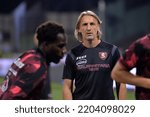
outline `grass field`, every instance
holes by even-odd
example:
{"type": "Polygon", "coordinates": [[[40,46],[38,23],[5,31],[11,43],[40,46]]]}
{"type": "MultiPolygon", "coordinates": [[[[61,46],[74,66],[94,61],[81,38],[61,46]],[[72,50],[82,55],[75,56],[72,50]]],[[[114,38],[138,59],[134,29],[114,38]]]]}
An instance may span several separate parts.
{"type": "MultiPolygon", "coordinates": [[[[53,82],[52,83],[52,94],[53,100],[62,100],[62,84],[57,83],[53,82]]],[[[128,100],[134,100],[135,99],[134,95],[134,91],[130,90],[128,90],[127,99],[128,100]]],[[[3,79],[1,77],[0,79],[0,83],[1,83],[3,79]]]]}
{"type": "MultiPolygon", "coordinates": [[[[57,83],[54,83],[53,81],[52,86],[52,91],[53,99],[57,100],[61,100],[62,98],[62,85],[57,83]]],[[[127,100],[135,100],[134,91],[132,90],[128,90],[127,96],[127,100]]]]}

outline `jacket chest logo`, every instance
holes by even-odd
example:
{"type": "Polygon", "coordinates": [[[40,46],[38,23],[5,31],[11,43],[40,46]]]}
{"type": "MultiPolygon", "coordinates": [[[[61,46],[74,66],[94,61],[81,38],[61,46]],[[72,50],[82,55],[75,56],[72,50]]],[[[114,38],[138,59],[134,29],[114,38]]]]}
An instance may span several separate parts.
{"type": "Polygon", "coordinates": [[[108,53],[106,52],[99,52],[99,58],[102,60],[106,60],[108,56],[108,53]]]}

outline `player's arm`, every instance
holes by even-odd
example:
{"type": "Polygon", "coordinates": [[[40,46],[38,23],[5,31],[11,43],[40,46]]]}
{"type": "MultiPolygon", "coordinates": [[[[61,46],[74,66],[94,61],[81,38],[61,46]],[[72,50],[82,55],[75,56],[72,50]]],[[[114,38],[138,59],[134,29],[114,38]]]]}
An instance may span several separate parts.
{"type": "Polygon", "coordinates": [[[116,89],[117,99],[122,100],[128,99],[127,98],[127,93],[126,84],[117,82],[115,80],[116,85],[116,89]]]}
{"type": "Polygon", "coordinates": [[[119,100],[126,100],[127,98],[127,91],[126,84],[122,83],[120,84],[119,95],[119,100]]]}
{"type": "Polygon", "coordinates": [[[129,71],[120,61],[118,61],[113,69],[111,74],[112,78],[118,82],[120,82],[134,85],[146,88],[150,88],[150,79],[143,77],[135,75],[134,75],[131,73],[129,71]]]}
{"type": "Polygon", "coordinates": [[[25,97],[26,96],[25,92],[23,92],[21,88],[17,86],[11,86],[10,89],[9,89],[5,92],[2,94],[1,99],[4,100],[16,100],[14,99],[18,100],[16,99],[22,99],[19,97],[25,97]]]}
{"type": "Polygon", "coordinates": [[[64,79],[63,92],[63,99],[66,100],[72,100],[72,80],[68,79],[64,79]]]}
{"type": "Polygon", "coordinates": [[[17,77],[18,78],[10,87],[7,91],[5,91],[4,95],[3,93],[2,99],[9,99],[13,100],[18,99],[25,99],[29,94],[30,93],[32,92],[35,87],[37,87],[38,84],[43,81],[43,78],[42,77],[45,72],[45,66],[41,66],[41,68],[39,64],[39,67],[35,67],[36,65],[37,64],[33,63],[31,64],[26,65],[22,71],[22,72],[19,73],[17,77]]]}

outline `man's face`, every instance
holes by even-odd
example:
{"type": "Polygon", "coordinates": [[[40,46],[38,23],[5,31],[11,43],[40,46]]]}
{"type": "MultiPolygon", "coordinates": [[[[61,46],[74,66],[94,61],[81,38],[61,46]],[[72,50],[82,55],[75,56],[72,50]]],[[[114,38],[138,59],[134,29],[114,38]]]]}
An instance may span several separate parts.
{"type": "Polygon", "coordinates": [[[46,55],[46,59],[50,62],[58,63],[60,60],[61,59],[62,59],[66,51],[67,51],[66,47],[67,39],[66,41],[66,36],[64,34],[60,33],[57,35],[57,38],[55,42],[51,43],[48,44],[46,55]]]}
{"type": "Polygon", "coordinates": [[[93,40],[97,38],[98,31],[99,29],[99,25],[97,19],[93,18],[95,17],[88,15],[86,15],[82,17],[80,23],[79,28],[79,32],[81,32],[82,36],[82,41],[87,40],[93,40]]]}

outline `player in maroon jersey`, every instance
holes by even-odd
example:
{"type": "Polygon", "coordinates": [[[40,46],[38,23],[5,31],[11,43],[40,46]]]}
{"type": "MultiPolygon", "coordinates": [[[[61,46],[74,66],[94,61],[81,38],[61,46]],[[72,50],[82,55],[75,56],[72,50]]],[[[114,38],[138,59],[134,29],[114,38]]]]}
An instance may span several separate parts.
{"type": "MultiPolygon", "coordinates": [[[[46,80],[45,89],[44,87],[42,93],[43,91],[42,95],[43,93],[42,99],[48,100],[52,100],[52,96],[51,85],[50,70],[51,65],[49,65],[48,74],[46,80]]],[[[38,42],[37,35],[35,32],[33,39],[33,43],[34,41],[35,48],[38,47],[38,42]]]]}
{"type": "Polygon", "coordinates": [[[136,85],[136,99],[144,100],[145,99],[149,100],[150,98],[150,35],[144,35],[146,36],[142,37],[131,44],[117,63],[114,68],[112,72],[112,75],[113,79],[119,82],[128,83],[134,85],[136,85]],[[134,75],[129,72],[132,68],[136,68],[137,70],[136,75],[134,75]]]}
{"type": "Polygon", "coordinates": [[[62,26],[56,23],[52,22],[45,22],[38,27],[36,31],[38,41],[38,45],[37,49],[28,50],[16,59],[11,66],[0,89],[0,99],[27,99],[25,100],[32,99],[32,100],[39,99],[43,99],[43,97],[42,93],[46,83],[46,78],[48,74],[48,67],[50,62],[58,63],[63,56],[66,51],[66,37],[64,29],[62,26]]]}

